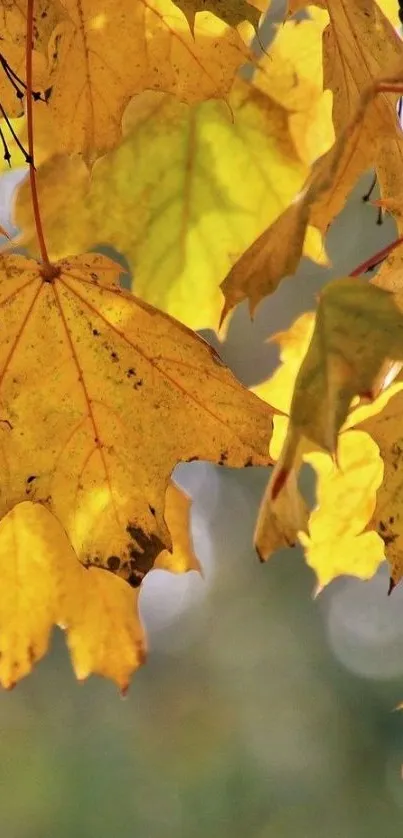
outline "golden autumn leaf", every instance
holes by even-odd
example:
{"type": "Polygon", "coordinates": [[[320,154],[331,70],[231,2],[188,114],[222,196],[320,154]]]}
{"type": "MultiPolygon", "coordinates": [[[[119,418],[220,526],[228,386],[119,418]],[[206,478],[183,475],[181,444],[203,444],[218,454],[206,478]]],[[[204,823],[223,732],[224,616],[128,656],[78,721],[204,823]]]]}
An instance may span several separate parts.
{"type": "MultiPolygon", "coordinates": [[[[265,296],[275,291],[282,278],[296,272],[312,224],[323,236],[336,214],[341,210],[349,193],[360,175],[376,163],[378,152],[384,160],[393,143],[400,156],[400,137],[391,137],[392,121],[382,134],[374,118],[374,107],[378,94],[382,96],[383,86],[401,84],[403,80],[403,68],[399,67],[394,74],[381,79],[362,94],[359,106],[352,121],[339,133],[332,148],[314,163],[304,186],[297,197],[242,255],[232,268],[221,285],[225,300],[222,318],[237,304],[247,298],[252,312],[265,296]]],[[[315,258],[315,253],[306,248],[306,254],[315,258]]],[[[397,120],[395,114],[394,132],[396,136],[397,120]]]]}
{"type": "Polygon", "coordinates": [[[299,539],[304,548],[307,564],[315,571],[320,588],[326,585],[339,575],[351,575],[363,579],[369,579],[374,575],[384,558],[384,544],[375,532],[365,531],[375,507],[377,490],[381,484],[383,475],[383,464],[377,446],[368,434],[358,431],[348,431],[341,434],[338,442],[337,465],[328,454],[321,452],[310,452],[303,457],[315,470],[317,476],[316,491],[316,507],[310,515],[307,533],[299,531],[299,539]]]}
{"type": "Polygon", "coordinates": [[[393,27],[396,29],[400,28],[401,24],[399,18],[399,4],[394,1],[396,0],[377,0],[377,4],[383,13],[389,20],[393,27]]]}
{"type": "Polygon", "coordinates": [[[291,111],[309,110],[312,104],[312,99],[321,98],[323,93],[322,50],[322,34],[327,21],[321,22],[309,19],[298,21],[292,20],[277,26],[274,38],[270,45],[269,52],[260,58],[254,73],[254,84],[261,90],[291,111]]]}
{"type": "Polygon", "coordinates": [[[251,391],[278,410],[288,415],[290,411],[295,381],[298,372],[311,340],[315,325],[315,316],[313,312],[306,312],[295,320],[289,329],[276,333],[269,338],[270,342],[278,344],[280,351],[280,364],[269,379],[255,386],[251,391]]]}
{"type": "MultiPolygon", "coordinates": [[[[217,328],[222,301],[218,283],[232,263],[270,218],[275,218],[292,199],[303,182],[307,169],[299,158],[288,130],[289,114],[266,95],[240,80],[234,86],[229,101],[231,111],[224,103],[210,102],[188,106],[170,96],[149,92],[134,98],[125,116],[126,135],[121,145],[94,165],[90,179],[86,165],[75,157],[56,156],[38,169],[38,185],[44,231],[51,259],[86,250],[98,241],[108,242],[125,255],[134,273],[136,294],[195,328],[217,328]],[[73,202],[66,201],[66,191],[75,196],[73,202]],[[126,176],[131,169],[137,174],[132,180],[126,176]],[[248,190],[244,187],[246,169],[248,173],[248,190]]],[[[34,250],[36,237],[28,179],[18,189],[15,205],[15,222],[22,230],[22,242],[34,250]]]]}
{"type": "Polygon", "coordinates": [[[172,553],[164,549],[157,557],[154,565],[154,569],[161,569],[176,573],[201,570],[199,561],[194,551],[190,530],[190,513],[191,501],[189,496],[172,481],[170,481],[166,493],[164,516],[169,530],[172,535],[172,553]]]}
{"type": "MultiPolygon", "coordinates": [[[[326,8],[329,14],[329,23],[323,34],[323,58],[324,86],[333,92],[333,119],[336,135],[353,118],[360,99],[360,93],[403,60],[403,43],[388,19],[384,14],[375,0],[356,0],[352,3],[348,0],[326,0],[326,8]]],[[[392,121],[392,131],[395,127],[395,109],[396,95],[380,95],[376,100],[372,118],[378,130],[384,130],[385,126],[392,121]]]]}
{"type": "MultiPolygon", "coordinates": [[[[367,579],[375,573],[384,556],[384,544],[376,533],[368,531],[370,519],[375,510],[376,494],[382,481],[383,465],[377,444],[365,433],[352,430],[357,424],[379,413],[392,395],[401,385],[392,386],[369,405],[361,406],[351,411],[338,440],[337,461],[308,441],[300,448],[300,460],[311,465],[316,474],[316,506],[310,515],[296,484],[296,470],[292,470],[281,492],[273,500],[271,487],[276,478],[275,469],[262,500],[255,531],[255,546],[261,559],[268,560],[273,551],[282,546],[292,546],[298,539],[304,548],[307,564],[316,572],[319,588],[323,587],[338,575],[345,574],[367,579]]],[[[315,319],[313,313],[307,313],[296,320],[287,331],[274,336],[281,346],[281,364],[270,379],[255,387],[254,391],[277,407],[289,413],[296,374],[306,354],[314,327],[315,319]]],[[[274,429],[270,450],[273,459],[279,461],[288,429],[288,417],[274,417],[274,429]]]]}
{"type": "Polygon", "coordinates": [[[316,474],[316,506],[310,516],[307,532],[299,532],[299,539],[305,551],[306,562],[315,571],[320,589],[340,575],[352,575],[362,579],[371,578],[386,557],[391,565],[392,585],[400,579],[398,551],[394,544],[398,537],[394,537],[394,515],[399,506],[395,504],[396,497],[390,490],[391,449],[396,452],[395,444],[391,442],[394,432],[391,422],[391,408],[396,410],[403,385],[400,380],[386,389],[371,404],[362,404],[352,409],[341,431],[338,442],[337,463],[327,454],[319,451],[308,451],[303,454],[303,460],[312,466],[316,474]]]}
{"type": "Polygon", "coordinates": [[[338,434],[345,420],[354,395],[372,399],[382,391],[390,361],[403,360],[403,313],[395,296],[373,285],[365,284],[359,279],[350,277],[328,283],[323,290],[320,297],[313,334],[308,349],[297,374],[290,412],[290,422],[276,477],[272,487],[273,498],[278,494],[300,455],[299,450],[305,439],[331,453],[336,453],[338,434]]]}
{"type": "Polygon", "coordinates": [[[86,569],[80,564],[59,523],[41,504],[24,502],[14,507],[0,522],[0,570],[2,581],[2,595],[0,599],[0,684],[9,689],[30,672],[33,666],[47,651],[53,625],[60,625],[65,629],[75,671],[78,678],[85,678],[93,672],[112,678],[122,689],[126,689],[131,672],[143,661],[145,653],[144,634],[137,615],[138,591],[133,590],[121,579],[99,568],[86,569]]]}
{"type": "MultiPolygon", "coordinates": [[[[262,503],[255,534],[255,543],[260,556],[265,559],[270,556],[273,545],[263,534],[275,516],[275,531],[289,541],[288,533],[303,530],[306,517],[295,479],[302,460],[312,463],[321,477],[332,466],[331,493],[338,487],[350,497],[349,480],[358,486],[357,508],[363,513],[353,515],[348,538],[358,536],[369,519],[368,507],[375,506],[375,493],[382,479],[378,461],[378,449],[367,443],[368,452],[364,459],[352,457],[348,442],[343,442],[342,478],[330,459],[322,459],[315,449],[320,448],[332,453],[336,453],[339,466],[338,435],[355,395],[374,398],[383,390],[387,361],[403,358],[403,313],[393,295],[374,286],[364,285],[360,279],[349,278],[329,283],[321,294],[313,333],[311,318],[307,315],[297,321],[288,333],[279,334],[283,365],[268,382],[256,388],[260,395],[271,400],[275,407],[279,406],[276,393],[285,391],[280,407],[287,410],[291,385],[295,380],[288,425],[282,426],[283,446],[276,458],[277,462],[262,503]],[[360,483],[368,487],[368,494],[364,497],[360,483]],[[363,471],[365,461],[374,471],[363,471]],[[373,473],[373,483],[369,483],[369,473],[373,473]]],[[[318,514],[319,524],[303,543],[310,546],[311,565],[317,570],[322,585],[327,572],[318,563],[323,553],[324,534],[330,529],[322,510],[318,514]]],[[[356,569],[356,575],[367,572],[380,562],[378,548],[365,565],[366,571],[356,569]]],[[[339,503],[329,503],[330,514],[338,513],[339,503]]],[[[328,572],[335,575],[334,562],[330,562],[328,572]]],[[[326,496],[328,482],[320,483],[326,496]]],[[[332,531],[340,532],[335,523],[332,531]]],[[[341,517],[340,526],[345,527],[341,517]]]]}
{"type": "Polygon", "coordinates": [[[290,131],[299,153],[306,163],[310,164],[329,149],[335,139],[331,113],[332,97],[330,91],[323,91],[322,50],[322,35],[327,16],[322,20],[307,19],[300,21],[289,21],[278,27],[269,52],[260,59],[253,76],[254,85],[288,110],[290,131]]]}
{"type": "MultiPolygon", "coordinates": [[[[24,501],[13,508],[0,522],[0,572],[4,587],[0,603],[0,684],[9,689],[32,670],[32,666],[46,654],[53,626],[58,625],[64,629],[76,676],[83,679],[94,673],[110,678],[125,692],[133,671],[145,660],[146,642],[138,614],[138,590],[129,587],[123,580],[101,568],[84,568],[79,562],[60,524],[41,504],[24,501]]],[[[173,552],[161,551],[155,566],[175,572],[199,569],[188,531],[189,499],[172,481],[168,487],[165,514],[173,539],[173,552]]]]}
{"type": "MultiPolygon", "coordinates": [[[[269,379],[252,388],[253,392],[273,407],[287,415],[274,417],[273,433],[270,445],[270,454],[275,462],[279,460],[288,429],[288,415],[290,411],[295,379],[304,356],[308,348],[314,328],[315,316],[310,311],[296,319],[289,329],[275,334],[269,340],[278,344],[280,348],[280,364],[269,379]]],[[[293,546],[296,542],[300,531],[306,530],[308,518],[308,507],[298,489],[296,472],[292,472],[278,496],[272,499],[272,482],[276,475],[274,470],[261,502],[254,535],[254,544],[261,561],[267,561],[275,550],[287,546],[293,546]]]]}
{"type": "Polygon", "coordinates": [[[51,65],[52,87],[48,102],[50,111],[57,127],[60,149],[70,153],[82,153],[90,162],[115,145],[119,139],[123,112],[131,97],[147,89],[173,93],[181,100],[189,103],[211,98],[226,98],[238,68],[250,58],[249,50],[238,32],[207,12],[198,15],[193,35],[184,16],[171,0],[135,0],[129,6],[125,0],[103,0],[101,8],[96,0],[63,0],[69,19],[58,24],[51,37],[50,52],[53,56],[51,65]]]}
{"type": "Polygon", "coordinates": [[[308,518],[308,507],[297,487],[297,475],[293,473],[287,482],[283,491],[273,500],[270,481],[268,484],[261,502],[254,534],[254,543],[256,551],[261,561],[267,561],[276,550],[283,547],[292,547],[297,543],[299,534],[306,529],[308,518]]]}
{"type": "Polygon", "coordinates": [[[180,324],[122,290],[117,282],[121,268],[106,257],[93,254],[60,262],[49,273],[37,263],[17,255],[1,258],[0,305],[4,324],[0,345],[0,437],[4,479],[0,502],[0,516],[27,498],[41,503],[58,518],[82,564],[109,567],[136,587],[164,548],[171,549],[171,538],[164,517],[165,492],[171,471],[179,460],[204,459],[236,466],[267,464],[271,425],[271,409],[239,384],[211,347],[180,324]]]}

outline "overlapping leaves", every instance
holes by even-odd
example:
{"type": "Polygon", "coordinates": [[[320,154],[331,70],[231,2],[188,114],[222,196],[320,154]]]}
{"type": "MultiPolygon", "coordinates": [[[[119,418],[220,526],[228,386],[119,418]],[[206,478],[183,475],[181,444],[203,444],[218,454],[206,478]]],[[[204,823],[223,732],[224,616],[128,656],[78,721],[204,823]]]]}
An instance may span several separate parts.
{"type": "MultiPolygon", "coordinates": [[[[191,326],[217,328],[224,291],[223,317],[236,303],[248,298],[251,310],[298,266],[302,253],[325,262],[324,235],[361,172],[376,167],[384,206],[401,222],[402,145],[395,105],[403,78],[403,48],[390,20],[389,0],[321,0],[314,8],[302,0],[290,0],[288,12],[309,8],[310,19],[280,26],[267,54],[256,61],[249,50],[266,3],[201,4],[185,0],[117,0],[37,0],[32,41],[34,101],[34,148],[41,218],[51,263],[4,255],[0,268],[0,452],[3,476],[0,491],[0,563],[8,594],[0,602],[0,682],[11,687],[45,653],[52,625],[64,626],[78,678],[97,671],[114,679],[123,690],[144,655],[145,641],[136,610],[138,586],[150,569],[160,566],[175,572],[198,568],[189,536],[189,502],[169,481],[175,463],[200,458],[238,467],[278,460],[257,521],[256,542],[263,560],[276,548],[300,539],[321,586],[341,572],[370,577],[386,552],[395,582],[403,575],[399,416],[401,384],[389,385],[403,358],[402,298],[350,277],[327,286],[319,303],[315,326],[309,316],[281,336],[283,363],[270,383],[255,389],[269,406],[243,388],[204,342],[153,304],[191,326]],[[120,288],[118,266],[98,255],[81,255],[99,241],[114,246],[129,262],[139,299],[120,288]],[[310,462],[317,474],[317,507],[311,514],[297,487],[300,462],[310,462]],[[252,60],[255,74],[249,83],[236,77],[241,66],[252,60]]],[[[25,161],[28,137],[22,114],[25,91],[26,2],[0,0],[2,74],[0,78],[1,138],[8,161],[7,131],[25,161]]],[[[38,209],[32,212],[32,183],[27,179],[20,187],[14,209],[22,243],[37,256],[38,209]]],[[[377,279],[378,285],[401,287],[395,269],[402,257],[397,249],[377,279]]]]}

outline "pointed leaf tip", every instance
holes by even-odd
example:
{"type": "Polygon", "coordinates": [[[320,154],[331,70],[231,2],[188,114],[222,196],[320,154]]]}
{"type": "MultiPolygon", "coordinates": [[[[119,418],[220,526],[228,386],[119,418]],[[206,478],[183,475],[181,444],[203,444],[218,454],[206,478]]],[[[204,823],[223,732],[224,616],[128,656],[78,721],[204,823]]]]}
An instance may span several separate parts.
{"type": "Polygon", "coordinates": [[[387,592],[387,596],[390,596],[396,586],[396,583],[392,576],[391,578],[390,576],[388,590],[387,592]]]}

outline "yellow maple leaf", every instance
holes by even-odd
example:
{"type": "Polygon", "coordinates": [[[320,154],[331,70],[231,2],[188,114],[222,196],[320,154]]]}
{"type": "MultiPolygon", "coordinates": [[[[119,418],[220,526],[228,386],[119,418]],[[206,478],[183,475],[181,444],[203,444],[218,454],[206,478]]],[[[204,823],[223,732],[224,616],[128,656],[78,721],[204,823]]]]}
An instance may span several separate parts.
{"type": "Polygon", "coordinates": [[[337,137],[331,149],[314,163],[305,185],[291,205],[258,237],[233,266],[221,285],[225,300],[222,318],[237,304],[248,298],[251,314],[265,296],[274,292],[283,277],[292,275],[296,270],[303,252],[316,258],[315,250],[305,249],[308,235],[313,227],[323,235],[336,214],[341,210],[349,193],[359,176],[375,163],[379,154],[385,154],[392,144],[399,145],[400,141],[396,136],[396,119],[393,137],[390,133],[392,123],[382,133],[374,117],[374,104],[384,85],[394,85],[403,83],[403,70],[400,66],[393,74],[380,80],[362,94],[359,106],[352,120],[337,137]]]}
{"type": "Polygon", "coordinates": [[[42,503],[60,520],[82,564],[110,567],[133,585],[138,585],[162,550],[171,546],[171,539],[163,516],[166,486],[176,462],[199,458],[237,466],[267,464],[271,425],[271,410],[239,384],[210,346],[180,324],[122,290],[117,282],[121,268],[106,257],[91,254],[60,263],[49,270],[20,256],[1,257],[0,299],[3,327],[0,343],[0,439],[5,487],[0,499],[0,516],[26,498],[42,503]]]}
{"type": "Polygon", "coordinates": [[[135,0],[129,7],[124,0],[104,0],[100,9],[97,0],[65,0],[64,4],[70,20],[59,23],[52,35],[49,49],[53,57],[51,69],[52,87],[48,102],[50,111],[56,123],[61,150],[82,154],[91,161],[115,145],[119,139],[123,112],[131,97],[147,89],[153,89],[174,93],[183,101],[192,102],[212,98],[226,98],[237,70],[250,56],[249,50],[238,32],[207,12],[198,15],[194,37],[184,16],[171,0],[135,0]]]}
{"type": "Polygon", "coordinates": [[[384,558],[384,545],[376,533],[365,530],[375,508],[377,490],[381,484],[383,475],[383,465],[377,445],[368,434],[357,431],[349,431],[340,435],[338,446],[337,465],[328,454],[321,452],[311,452],[304,455],[304,460],[314,468],[317,475],[316,492],[316,507],[310,515],[307,533],[299,531],[299,539],[304,548],[307,564],[315,571],[319,586],[323,587],[336,577],[342,575],[352,575],[362,579],[369,579],[374,575],[384,558]]]}
{"type": "Polygon", "coordinates": [[[295,379],[311,340],[315,324],[315,316],[313,312],[306,312],[294,321],[289,329],[276,333],[270,337],[269,341],[279,345],[280,353],[280,364],[269,379],[251,388],[254,393],[278,410],[288,415],[290,411],[295,379]]]}
{"type": "Polygon", "coordinates": [[[298,22],[290,21],[278,27],[275,38],[271,44],[269,53],[263,56],[256,67],[253,78],[255,86],[290,111],[289,121],[290,131],[301,158],[309,164],[327,151],[334,141],[334,133],[331,113],[332,97],[330,91],[323,91],[322,52],[322,35],[327,16],[323,19],[306,19],[298,22]]]}
{"type": "MultiPolygon", "coordinates": [[[[38,185],[43,225],[51,259],[83,251],[98,241],[108,242],[125,255],[134,273],[136,294],[195,328],[217,328],[222,301],[219,282],[235,259],[271,218],[275,218],[292,199],[302,183],[307,169],[300,159],[288,131],[289,114],[264,94],[239,80],[230,95],[231,112],[223,103],[211,102],[190,106],[178,102],[174,97],[150,92],[134,98],[125,117],[126,137],[118,148],[95,164],[90,178],[84,163],[76,158],[55,157],[38,170],[38,185]],[[66,193],[75,194],[74,202],[66,201],[66,193]],[[248,189],[245,189],[245,170],[248,174],[248,189]]],[[[28,179],[18,189],[15,205],[15,222],[23,232],[21,241],[32,250],[35,246],[35,233],[28,179]]]]}
{"type": "MultiPolygon", "coordinates": [[[[123,692],[127,689],[131,674],[145,660],[146,644],[144,632],[138,616],[138,590],[129,587],[122,579],[100,568],[84,568],[79,562],[61,526],[43,505],[25,501],[14,507],[0,522],[0,571],[4,587],[0,603],[0,684],[9,689],[30,672],[33,666],[47,652],[52,627],[58,625],[65,630],[76,676],[81,680],[95,672],[114,680],[123,692]]],[[[189,500],[172,481],[167,488],[166,519],[173,537],[173,552],[162,551],[155,566],[175,572],[199,569],[188,532],[189,500]]]]}
{"type": "Polygon", "coordinates": [[[281,458],[281,465],[278,477],[280,490],[282,482],[298,458],[298,450],[304,438],[330,453],[336,452],[337,436],[347,416],[353,397],[357,395],[373,399],[384,389],[386,372],[391,360],[403,360],[403,315],[397,298],[392,294],[373,285],[363,284],[362,280],[350,277],[328,283],[321,293],[314,329],[309,347],[297,374],[290,412],[290,425],[281,458]]]}
{"type": "MultiPolygon", "coordinates": [[[[366,579],[373,575],[384,558],[384,544],[375,532],[366,532],[375,509],[377,492],[382,481],[383,465],[378,446],[367,433],[350,429],[379,412],[402,384],[391,387],[370,404],[353,409],[343,427],[338,441],[337,464],[329,454],[317,449],[316,445],[306,440],[300,450],[300,459],[312,466],[316,474],[316,506],[310,515],[297,487],[296,470],[292,470],[277,498],[272,498],[272,485],[277,476],[274,471],[261,503],[254,538],[257,551],[262,560],[266,560],[281,546],[292,546],[298,539],[304,548],[307,564],[315,571],[320,589],[340,574],[347,574],[366,579]]],[[[274,336],[280,347],[281,364],[271,378],[254,388],[255,392],[278,408],[289,412],[297,372],[307,352],[314,328],[315,315],[310,312],[298,318],[287,331],[274,336]]],[[[270,452],[275,461],[280,459],[289,426],[288,416],[276,417],[270,452]]]]}
{"type": "Polygon", "coordinates": [[[189,496],[172,481],[168,484],[164,514],[168,528],[172,535],[173,552],[163,550],[155,560],[154,569],[161,569],[176,573],[201,570],[199,561],[194,551],[189,525],[191,501],[189,496]]]}

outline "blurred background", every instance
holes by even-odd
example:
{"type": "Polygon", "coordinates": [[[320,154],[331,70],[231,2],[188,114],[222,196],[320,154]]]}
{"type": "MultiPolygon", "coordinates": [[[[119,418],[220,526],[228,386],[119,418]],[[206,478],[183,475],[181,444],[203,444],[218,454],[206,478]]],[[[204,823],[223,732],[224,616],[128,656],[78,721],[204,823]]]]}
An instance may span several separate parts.
{"type": "MultiPolygon", "coordinates": [[[[193,496],[192,524],[195,547],[205,572],[204,580],[192,572],[181,578],[159,571],[148,574],[141,595],[141,613],[149,634],[150,655],[147,665],[135,675],[128,697],[123,700],[113,685],[95,676],[81,684],[75,683],[61,631],[55,631],[52,650],[31,676],[10,693],[0,693],[0,838],[111,838],[200,838],[378,838],[402,838],[403,808],[403,714],[392,710],[403,700],[403,585],[387,598],[388,576],[386,567],[370,582],[340,579],[313,601],[314,578],[299,550],[279,552],[268,565],[260,565],[251,545],[256,512],[269,474],[269,469],[226,470],[198,462],[177,468],[174,476],[193,496]]],[[[396,236],[392,221],[377,225],[377,210],[361,200],[371,181],[370,174],[359,184],[328,236],[328,252],[333,264],[329,271],[304,261],[295,279],[284,281],[276,294],[260,306],[252,325],[245,305],[237,308],[222,346],[213,333],[204,333],[242,381],[251,386],[269,375],[277,361],[277,347],[264,343],[268,335],[291,324],[298,314],[315,306],[315,296],[325,280],[348,272],[396,236]]],[[[16,176],[11,172],[0,179],[0,223],[6,223],[16,176]]],[[[273,3],[273,17],[281,12],[281,3],[273,3]]]]}

